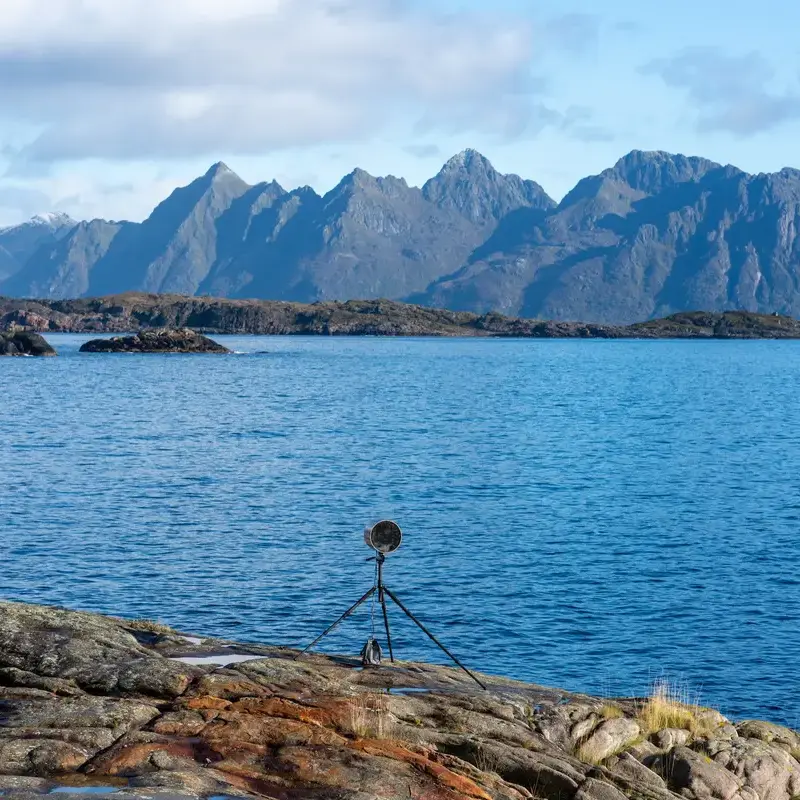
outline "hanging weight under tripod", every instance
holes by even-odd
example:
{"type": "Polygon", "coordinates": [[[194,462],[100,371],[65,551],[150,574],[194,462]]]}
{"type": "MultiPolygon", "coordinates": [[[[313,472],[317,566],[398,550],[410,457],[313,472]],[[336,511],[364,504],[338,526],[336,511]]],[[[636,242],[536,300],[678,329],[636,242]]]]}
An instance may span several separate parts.
{"type": "MultiPolygon", "coordinates": [[[[392,591],[383,582],[383,566],[386,554],[391,553],[399,547],[402,539],[402,533],[396,523],[389,521],[383,521],[365,530],[364,536],[366,543],[376,551],[376,556],[367,560],[376,560],[376,574],[374,586],[357,601],[319,636],[300,652],[301,656],[330,633],[368,599],[372,598],[381,605],[390,657],[390,661],[394,662],[393,650],[386,601],[386,595],[462,670],[484,689],[487,687],[465,666],[412,614],[392,591]]],[[[373,607],[373,635],[362,651],[362,658],[367,659],[367,649],[374,640],[374,605],[373,607]]]]}

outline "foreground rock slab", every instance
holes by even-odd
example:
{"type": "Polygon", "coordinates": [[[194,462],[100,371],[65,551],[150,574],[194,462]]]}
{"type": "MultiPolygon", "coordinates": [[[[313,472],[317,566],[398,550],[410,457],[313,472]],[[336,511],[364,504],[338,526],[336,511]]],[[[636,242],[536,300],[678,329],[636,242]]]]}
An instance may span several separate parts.
{"type": "Polygon", "coordinates": [[[189,637],[158,624],[128,621],[36,605],[0,603],[0,796],[33,799],[58,787],[60,796],[94,790],[97,797],[160,798],[263,797],[284,800],[506,800],[673,800],[793,800],[800,792],[800,738],[794,731],[764,722],[732,723],[718,712],[675,704],[667,698],[604,700],[489,676],[483,692],[459,670],[409,662],[362,670],[357,659],[300,654],[287,649],[189,637]]]}
{"type": "Polygon", "coordinates": [[[86,343],[80,348],[80,352],[101,353],[206,353],[226,354],[232,352],[211,339],[189,329],[158,329],[141,331],[135,335],[92,340],[86,343]]]}
{"type": "Polygon", "coordinates": [[[6,333],[0,333],[0,356],[55,356],[56,352],[42,336],[36,333],[19,331],[14,331],[6,333]]]}

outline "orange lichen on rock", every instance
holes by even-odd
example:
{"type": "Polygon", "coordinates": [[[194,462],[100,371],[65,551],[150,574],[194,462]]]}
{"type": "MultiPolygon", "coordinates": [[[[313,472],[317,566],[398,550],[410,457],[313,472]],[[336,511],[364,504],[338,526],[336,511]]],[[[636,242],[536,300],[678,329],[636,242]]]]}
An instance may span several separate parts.
{"type": "Polygon", "coordinates": [[[215,696],[205,695],[206,696],[195,697],[189,700],[186,704],[186,708],[193,710],[225,710],[231,706],[232,702],[215,696]]]}
{"type": "Polygon", "coordinates": [[[395,742],[368,740],[353,741],[352,747],[372,755],[383,756],[398,761],[404,761],[413,765],[430,775],[447,788],[463,796],[478,798],[482,800],[492,800],[492,797],[472,780],[456,773],[432,759],[429,755],[423,754],[423,751],[415,752],[407,747],[395,742]]]}

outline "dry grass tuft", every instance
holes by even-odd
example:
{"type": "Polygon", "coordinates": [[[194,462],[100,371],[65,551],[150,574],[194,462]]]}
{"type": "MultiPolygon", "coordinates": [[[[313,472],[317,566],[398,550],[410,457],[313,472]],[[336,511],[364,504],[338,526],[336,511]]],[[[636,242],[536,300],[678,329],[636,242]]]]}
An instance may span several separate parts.
{"type": "Polygon", "coordinates": [[[606,703],[598,710],[598,714],[605,720],[617,719],[624,716],[622,709],[617,705],[610,703],[606,703]]]}
{"type": "Polygon", "coordinates": [[[501,761],[497,753],[491,750],[487,750],[483,744],[479,744],[474,757],[474,764],[476,768],[483,772],[489,772],[497,774],[501,761]]]}
{"type": "Polygon", "coordinates": [[[659,680],[654,683],[651,695],[638,712],[637,719],[640,725],[648,735],[669,728],[688,730],[694,736],[702,736],[710,734],[717,724],[713,717],[704,715],[707,710],[699,705],[696,698],[691,698],[687,687],[682,687],[664,680],[659,680]]]}
{"type": "Polygon", "coordinates": [[[348,727],[351,734],[360,739],[388,739],[392,737],[394,726],[388,707],[388,697],[384,694],[368,692],[353,697],[349,709],[348,727]]]}

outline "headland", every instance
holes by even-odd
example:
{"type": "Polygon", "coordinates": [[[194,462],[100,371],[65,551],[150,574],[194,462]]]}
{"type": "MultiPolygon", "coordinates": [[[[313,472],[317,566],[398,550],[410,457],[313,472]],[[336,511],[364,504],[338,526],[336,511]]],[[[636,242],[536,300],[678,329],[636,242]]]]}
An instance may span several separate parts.
{"type": "Polygon", "coordinates": [[[56,789],[67,798],[91,790],[95,797],[180,799],[234,797],[328,800],[735,800],[791,800],[800,793],[800,736],[793,731],[764,721],[731,721],[719,712],[682,701],[664,688],[648,698],[598,698],[484,675],[485,692],[459,670],[427,664],[401,662],[364,669],[356,658],[298,654],[290,649],[185,635],[156,622],[126,620],[50,607],[3,602],[0,613],[0,796],[32,799],[56,789]]]}
{"type": "Polygon", "coordinates": [[[800,321],[786,316],[757,314],[745,311],[706,312],[683,312],[661,319],[626,325],[607,325],[588,322],[565,322],[507,317],[496,313],[476,314],[407,304],[386,300],[362,300],[318,302],[311,304],[258,300],[235,300],[206,297],[130,293],[108,297],[67,300],[30,300],[0,297],[0,330],[89,333],[133,333],[152,328],[190,328],[203,333],[222,334],[363,336],[403,336],[643,339],[680,338],[707,339],[755,339],[800,338],[800,321]]]}

